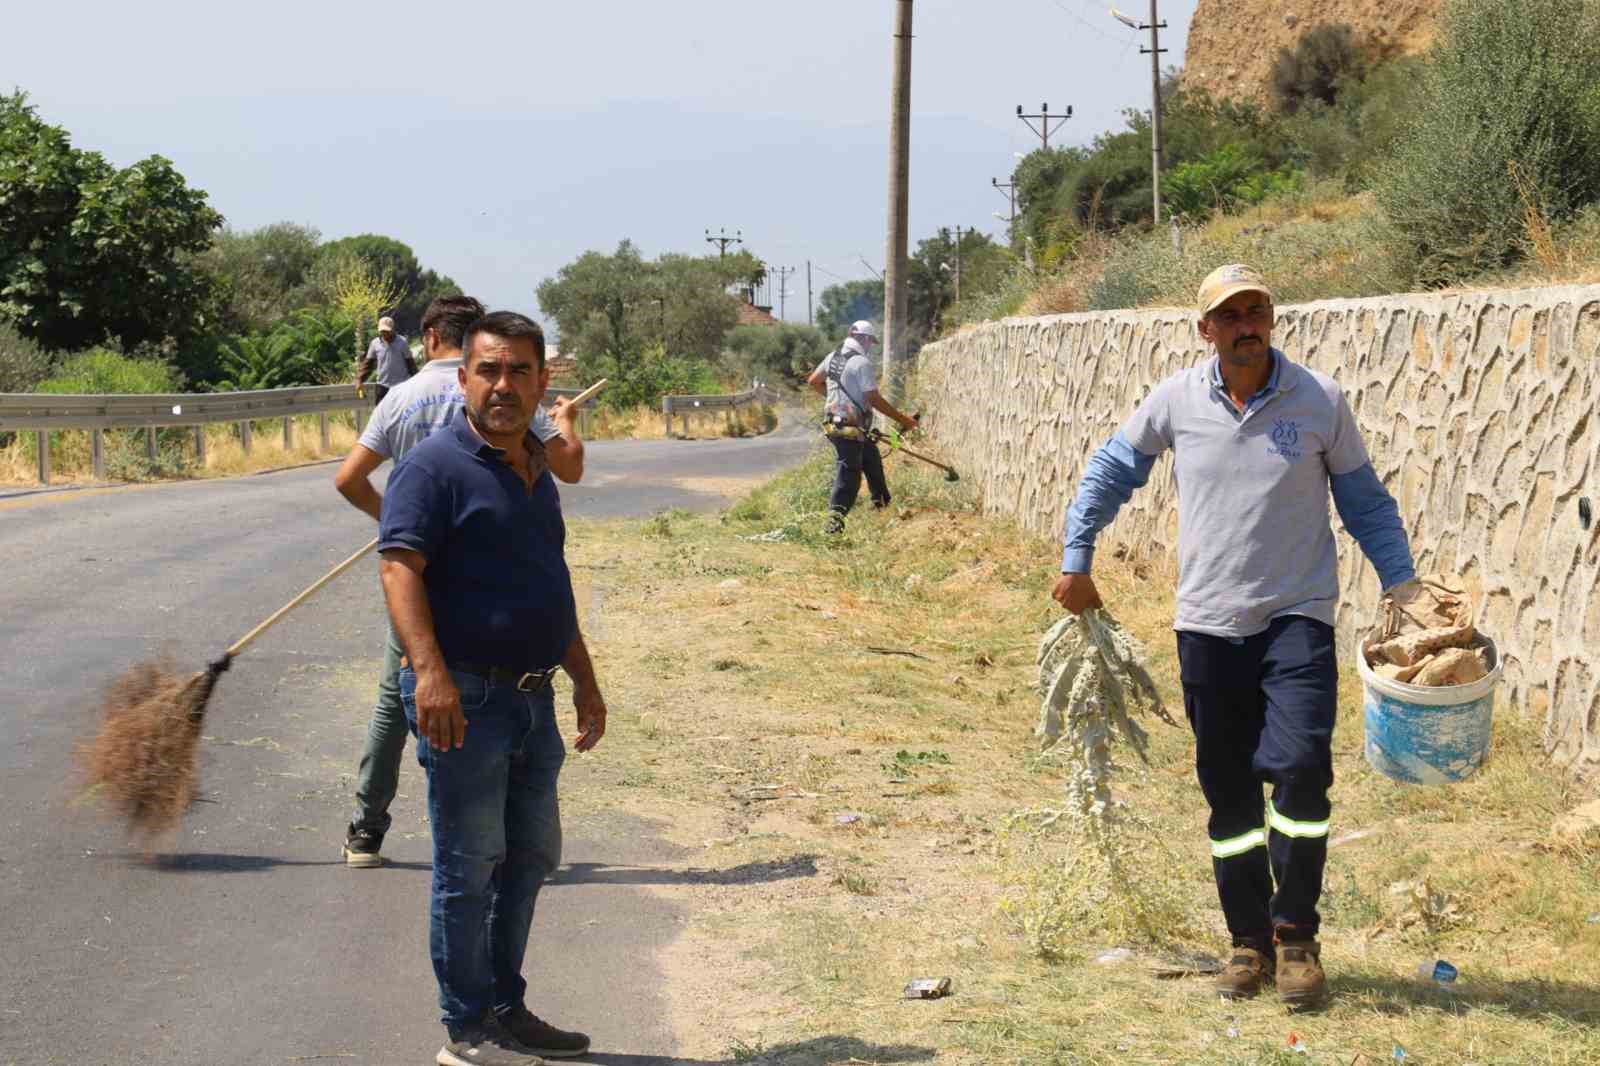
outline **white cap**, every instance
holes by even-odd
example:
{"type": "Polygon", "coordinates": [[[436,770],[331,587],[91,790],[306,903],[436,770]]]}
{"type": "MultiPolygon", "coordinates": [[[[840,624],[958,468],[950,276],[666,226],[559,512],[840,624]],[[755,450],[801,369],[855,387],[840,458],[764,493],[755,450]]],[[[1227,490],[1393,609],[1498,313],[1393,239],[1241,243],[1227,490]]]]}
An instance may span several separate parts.
{"type": "Polygon", "coordinates": [[[393,318],[386,316],[379,319],[377,326],[379,331],[388,331],[393,332],[395,328],[393,318]]]}
{"type": "Polygon", "coordinates": [[[858,320],[851,325],[848,332],[849,336],[856,337],[864,337],[876,340],[877,338],[876,332],[871,322],[866,320],[858,320]]]}

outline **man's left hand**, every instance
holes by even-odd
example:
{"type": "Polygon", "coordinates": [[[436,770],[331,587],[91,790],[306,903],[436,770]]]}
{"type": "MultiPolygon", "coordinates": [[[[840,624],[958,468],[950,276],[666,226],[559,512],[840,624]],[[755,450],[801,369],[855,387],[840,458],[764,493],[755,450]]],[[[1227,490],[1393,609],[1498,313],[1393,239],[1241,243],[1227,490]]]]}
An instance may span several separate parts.
{"type": "Polygon", "coordinates": [[[565,428],[571,428],[577,419],[579,408],[567,397],[558,397],[549,409],[550,417],[565,428]]]}
{"type": "Polygon", "coordinates": [[[597,685],[591,684],[575,684],[573,698],[577,719],[578,734],[574,742],[575,749],[581,753],[593,749],[603,736],[606,728],[607,708],[603,697],[597,685]]]}

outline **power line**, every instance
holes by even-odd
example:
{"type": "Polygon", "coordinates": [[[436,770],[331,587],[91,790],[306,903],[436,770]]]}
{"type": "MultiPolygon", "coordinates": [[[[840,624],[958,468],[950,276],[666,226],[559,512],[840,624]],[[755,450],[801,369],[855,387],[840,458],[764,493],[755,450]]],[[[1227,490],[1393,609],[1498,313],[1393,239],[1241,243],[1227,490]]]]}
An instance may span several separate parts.
{"type": "Polygon", "coordinates": [[[771,268],[771,273],[777,274],[778,278],[780,309],[779,319],[784,321],[786,313],[787,279],[796,269],[791,266],[780,266],[771,268]]]}
{"type": "Polygon", "coordinates": [[[729,244],[742,244],[742,230],[736,231],[736,235],[731,236],[727,235],[724,228],[719,228],[719,235],[712,235],[708,229],[705,230],[705,240],[709,243],[716,243],[719,247],[719,258],[725,258],[726,249],[729,244]]]}

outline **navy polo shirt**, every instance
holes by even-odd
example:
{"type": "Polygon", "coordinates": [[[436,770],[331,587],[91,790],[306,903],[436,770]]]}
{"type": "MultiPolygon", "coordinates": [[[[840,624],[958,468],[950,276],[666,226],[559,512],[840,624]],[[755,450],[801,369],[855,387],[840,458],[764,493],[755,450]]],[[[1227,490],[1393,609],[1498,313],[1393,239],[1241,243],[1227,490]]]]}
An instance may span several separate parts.
{"type": "MultiPolygon", "coordinates": [[[[447,663],[464,662],[522,670],[539,670],[558,664],[577,631],[574,594],[563,552],[565,531],[557,488],[547,467],[537,475],[530,490],[503,458],[504,452],[484,442],[468,424],[464,411],[458,411],[446,431],[435,433],[409,451],[390,476],[382,502],[379,549],[413,549],[428,561],[423,574],[437,639],[447,663]]],[[[536,455],[543,455],[542,445],[530,437],[536,455]]]]}

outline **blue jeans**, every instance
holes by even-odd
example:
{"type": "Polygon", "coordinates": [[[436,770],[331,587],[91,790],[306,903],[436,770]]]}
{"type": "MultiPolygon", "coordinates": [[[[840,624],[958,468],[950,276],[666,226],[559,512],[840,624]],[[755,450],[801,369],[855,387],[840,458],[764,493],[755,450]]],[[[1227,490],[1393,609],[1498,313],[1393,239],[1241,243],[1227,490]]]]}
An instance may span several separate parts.
{"type": "MultiPolygon", "coordinates": [[[[445,1026],[456,1029],[479,1018],[489,1009],[503,1010],[522,1005],[527,985],[521,973],[535,902],[542,883],[559,865],[562,841],[556,783],[566,750],[556,722],[550,686],[531,694],[452,670],[468,724],[463,748],[439,751],[418,735],[418,760],[427,773],[433,856],[429,941],[445,1026]]],[[[416,736],[415,673],[408,667],[399,671],[400,692],[409,726],[416,736]]]]}
{"type": "Polygon", "coordinates": [[[399,767],[409,729],[405,710],[402,704],[397,677],[402,653],[391,624],[387,627],[385,652],[379,680],[378,697],[368,728],[366,742],[359,761],[356,789],[357,804],[352,823],[382,835],[387,833],[392,820],[388,810],[397,792],[399,767]]]}

